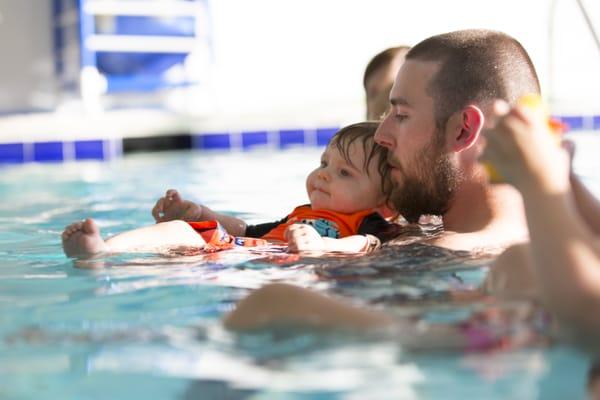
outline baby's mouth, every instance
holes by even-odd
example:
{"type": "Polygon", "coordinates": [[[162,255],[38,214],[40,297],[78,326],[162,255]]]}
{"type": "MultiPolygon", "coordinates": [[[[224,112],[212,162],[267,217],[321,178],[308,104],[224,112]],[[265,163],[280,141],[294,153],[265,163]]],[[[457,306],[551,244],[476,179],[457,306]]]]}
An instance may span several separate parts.
{"type": "Polygon", "coordinates": [[[326,191],[320,188],[314,187],[313,190],[315,192],[319,192],[326,195],[328,195],[330,194],[326,191]]]}

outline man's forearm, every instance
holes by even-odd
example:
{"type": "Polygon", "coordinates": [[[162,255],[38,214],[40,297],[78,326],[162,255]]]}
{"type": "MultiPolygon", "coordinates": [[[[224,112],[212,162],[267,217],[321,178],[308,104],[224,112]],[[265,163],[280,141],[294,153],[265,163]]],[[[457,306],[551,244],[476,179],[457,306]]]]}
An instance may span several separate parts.
{"type": "Polygon", "coordinates": [[[577,210],[588,226],[596,235],[600,235],[600,202],[581,181],[576,175],[571,174],[570,180],[574,198],[577,206],[577,210]]]}
{"type": "Polygon", "coordinates": [[[594,235],[580,217],[570,193],[558,194],[548,194],[541,191],[531,190],[525,196],[526,211],[531,240],[531,249],[534,262],[534,272],[540,283],[540,293],[543,301],[560,319],[582,326],[592,323],[600,329],[600,320],[593,315],[600,305],[600,252],[594,235]]]}

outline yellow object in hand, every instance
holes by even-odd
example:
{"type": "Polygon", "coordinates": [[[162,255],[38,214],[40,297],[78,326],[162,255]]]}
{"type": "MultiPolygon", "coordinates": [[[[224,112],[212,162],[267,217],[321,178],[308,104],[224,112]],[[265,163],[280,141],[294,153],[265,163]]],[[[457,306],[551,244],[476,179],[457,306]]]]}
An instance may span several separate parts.
{"type": "MultiPolygon", "coordinates": [[[[547,121],[548,130],[555,136],[558,146],[561,142],[561,135],[565,130],[565,126],[560,122],[550,117],[545,105],[542,100],[541,96],[537,94],[528,94],[521,96],[517,102],[518,105],[526,107],[535,112],[542,112],[547,121]]],[[[490,183],[504,183],[505,181],[494,165],[488,163],[484,163],[484,166],[489,176],[490,183]]]]}

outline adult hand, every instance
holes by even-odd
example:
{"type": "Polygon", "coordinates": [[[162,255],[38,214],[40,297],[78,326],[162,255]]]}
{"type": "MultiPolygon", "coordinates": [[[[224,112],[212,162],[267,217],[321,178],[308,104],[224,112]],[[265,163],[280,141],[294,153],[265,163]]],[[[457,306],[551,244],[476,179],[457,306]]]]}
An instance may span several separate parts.
{"type": "Polygon", "coordinates": [[[569,173],[569,165],[567,153],[557,145],[556,137],[549,131],[546,114],[540,109],[532,109],[526,106],[519,106],[509,109],[507,104],[502,101],[497,101],[494,106],[494,115],[497,120],[495,126],[487,130],[486,135],[487,145],[480,160],[492,164],[504,178],[506,182],[514,185],[522,192],[534,187],[549,193],[563,192],[568,189],[569,173]]]}
{"type": "Polygon", "coordinates": [[[323,250],[325,246],[325,243],[323,239],[319,234],[312,226],[305,224],[292,224],[285,230],[284,236],[288,244],[288,252],[295,253],[302,251],[310,251],[323,250]]]}
{"type": "Polygon", "coordinates": [[[165,194],[165,196],[160,198],[156,203],[152,210],[152,214],[156,222],[163,222],[175,220],[192,221],[202,221],[203,207],[187,200],[183,200],[177,190],[169,189],[165,194]]]}

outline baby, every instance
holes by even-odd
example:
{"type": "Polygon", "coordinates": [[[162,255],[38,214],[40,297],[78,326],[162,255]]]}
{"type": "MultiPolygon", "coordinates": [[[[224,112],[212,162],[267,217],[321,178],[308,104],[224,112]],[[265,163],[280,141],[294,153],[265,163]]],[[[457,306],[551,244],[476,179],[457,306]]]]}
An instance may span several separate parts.
{"type": "Polygon", "coordinates": [[[384,219],[394,213],[387,207],[391,184],[385,149],[375,144],[374,135],[378,124],[374,122],[362,122],[345,127],[336,133],[322,155],[320,164],[307,178],[306,185],[310,204],[299,206],[280,221],[249,226],[242,219],[214,212],[208,207],[183,200],[176,190],[169,190],[164,197],[158,200],[152,212],[158,224],[125,232],[107,239],[103,240],[94,221],[90,219],[67,226],[62,235],[64,253],[71,257],[88,257],[95,254],[110,252],[161,251],[176,247],[204,248],[206,242],[196,229],[202,221],[218,221],[230,235],[265,239],[271,242],[288,242],[288,251],[295,252],[311,250],[326,251],[367,252],[377,248],[381,242],[396,236],[398,226],[384,219]]]}

